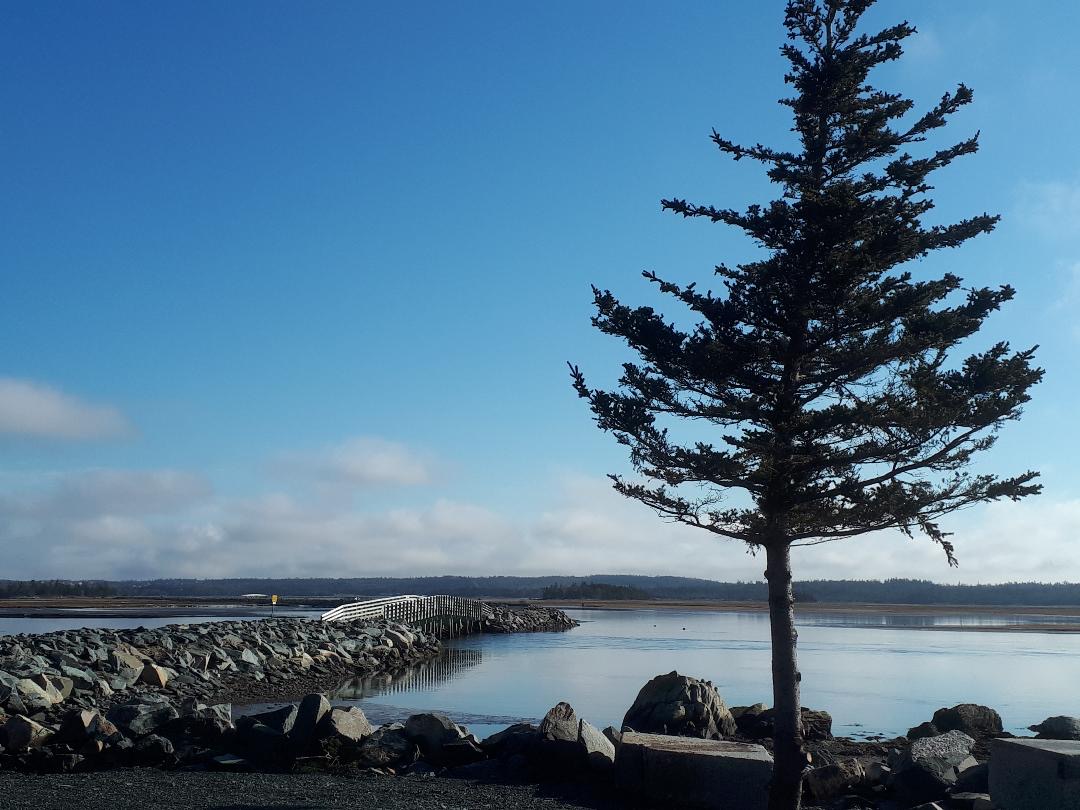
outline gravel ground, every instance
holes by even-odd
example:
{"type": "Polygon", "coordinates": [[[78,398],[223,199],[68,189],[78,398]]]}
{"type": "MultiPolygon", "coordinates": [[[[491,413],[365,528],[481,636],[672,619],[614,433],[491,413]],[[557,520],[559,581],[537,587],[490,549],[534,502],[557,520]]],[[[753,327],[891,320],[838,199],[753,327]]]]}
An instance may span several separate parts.
{"type": "Polygon", "coordinates": [[[367,773],[352,777],[305,774],[170,772],[148,769],[127,769],[84,774],[34,775],[0,772],[0,806],[7,810],[147,810],[151,808],[205,808],[209,810],[239,810],[243,808],[281,808],[289,810],[331,810],[337,808],[395,810],[469,810],[485,808],[495,810],[559,810],[574,808],[614,810],[624,805],[604,797],[590,796],[587,789],[575,786],[499,785],[433,777],[398,777],[367,773]]]}

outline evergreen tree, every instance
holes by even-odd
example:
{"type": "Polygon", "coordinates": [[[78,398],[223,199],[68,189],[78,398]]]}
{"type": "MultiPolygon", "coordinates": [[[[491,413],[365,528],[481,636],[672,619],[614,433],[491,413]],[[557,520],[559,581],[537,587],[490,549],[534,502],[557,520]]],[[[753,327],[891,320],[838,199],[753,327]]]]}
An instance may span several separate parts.
{"type": "Polygon", "coordinates": [[[902,265],[992,230],[999,218],[984,213],[950,225],[926,225],[930,174],[977,150],[977,135],[919,157],[908,152],[972,100],[972,91],[962,84],[922,115],[910,116],[912,100],[867,85],[869,71],[902,55],[901,42],[916,31],[906,22],[870,34],[857,32],[858,20],[874,0],[789,0],[786,9],[788,84],[798,146],[792,150],[738,145],[714,132],[711,140],[727,156],[760,162],[783,192],[769,204],[737,210],[668,199],[661,206],[670,212],[742,228],[764,251],[760,260],[714,269],[724,287],[718,294],[644,273],[645,278],[690,309],[701,322],[686,332],[649,307],[626,307],[608,291],[594,288],[596,328],[625,341],[641,360],[625,364],[615,392],[590,388],[578,367],[571,367],[575,389],[588,402],[599,426],[628,447],[637,479],[612,476],[616,490],[653,508],[662,516],[765,551],[769,595],[775,723],[775,766],[769,801],[770,810],[798,808],[803,757],[790,549],[888,529],[923,534],[941,547],[950,566],[957,562],[939,517],[977,503],[1036,494],[1035,471],[1004,478],[968,470],[973,455],[990,447],[1003,423],[1017,419],[1042,371],[1031,366],[1034,349],[1013,351],[1003,342],[956,363],[950,352],[1014,294],[1012,287],[964,289],[956,275],[917,281],[902,265]],[[702,426],[700,442],[680,445],[667,432],[672,419],[702,426]],[[725,503],[733,489],[746,494],[725,503]]]}

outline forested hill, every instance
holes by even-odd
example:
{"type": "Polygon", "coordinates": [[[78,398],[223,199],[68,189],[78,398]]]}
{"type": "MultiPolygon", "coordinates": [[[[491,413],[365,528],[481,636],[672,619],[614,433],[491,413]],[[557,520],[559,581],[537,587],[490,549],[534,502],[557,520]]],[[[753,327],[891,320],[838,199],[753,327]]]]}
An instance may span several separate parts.
{"type": "MultiPolygon", "coordinates": [[[[15,582],[0,580],[0,596],[30,594],[113,593],[126,596],[237,596],[254,593],[302,597],[371,597],[401,594],[444,594],[485,598],[541,598],[547,588],[549,593],[599,593],[602,585],[616,586],[637,598],[684,600],[766,601],[766,590],[763,582],[725,582],[671,576],[595,575],[584,577],[553,576],[543,577],[455,577],[310,579],[168,579],[85,583],[85,589],[73,589],[61,581],[37,582],[32,589],[15,582]]],[[[795,583],[797,599],[801,602],[1053,606],[1080,605],[1080,583],[1012,583],[997,585],[949,585],[909,579],[890,579],[882,581],[815,580],[795,583]]]]}

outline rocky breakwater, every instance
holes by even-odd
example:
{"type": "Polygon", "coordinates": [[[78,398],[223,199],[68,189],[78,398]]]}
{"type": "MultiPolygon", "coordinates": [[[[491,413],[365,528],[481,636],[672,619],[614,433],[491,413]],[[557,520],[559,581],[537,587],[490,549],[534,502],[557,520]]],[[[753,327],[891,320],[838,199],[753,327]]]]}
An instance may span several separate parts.
{"type": "Polygon", "coordinates": [[[518,606],[498,605],[490,605],[492,614],[482,620],[481,627],[484,632],[507,633],[534,632],[561,632],[579,626],[579,622],[572,619],[561,610],[537,605],[518,606]]]}
{"type": "MultiPolygon", "coordinates": [[[[372,730],[348,712],[324,712],[303,703],[253,723],[243,719],[233,726],[231,704],[292,700],[313,690],[330,691],[350,677],[396,672],[438,655],[440,641],[431,633],[388,620],[327,623],[315,620],[284,618],[117,630],[89,628],[34,635],[0,636],[0,768],[51,771],[133,764],[166,765],[216,762],[215,756],[233,757],[235,749],[255,753],[254,761],[274,766],[306,750],[303,743],[285,746],[273,736],[285,736],[299,723],[289,740],[307,742],[325,715],[329,718],[322,730],[339,738],[372,730]]],[[[531,607],[523,609],[498,608],[483,624],[488,632],[523,632],[567,629],[577,625],[558,610],[531,607]]]]}
{"type": "MultiPolygon", "coordinates": [[[[89,755],[128,750],[160,726],[186,716],[201,726],[231,724],[230,700],[251,702],[294,697],[320,685],[326,689],[353,675],[395,671],[437,655],[440,642],[432,635],[391,621],[327,623],[302,619],[284,618],[117,630],[87,628],[43,634],[0,637],[0,767],[71,767],[89,755]]],[[[157,740],[150,742],[162,749],[170,748],[157,740]]]]}

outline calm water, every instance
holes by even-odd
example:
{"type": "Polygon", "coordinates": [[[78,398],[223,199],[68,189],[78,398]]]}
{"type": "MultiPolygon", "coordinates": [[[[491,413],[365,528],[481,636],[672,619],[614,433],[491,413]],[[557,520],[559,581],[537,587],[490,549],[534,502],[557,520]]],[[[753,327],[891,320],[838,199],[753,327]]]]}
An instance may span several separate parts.
{"type": "MultiPolygon", "coordinates": [[[[375,723],[398,719],[418,710],[442,710],[482,735],[518,720],[537,720],[554,704],[565,699],[596,726],[617,725],[647,679],[672,670],[712,680],[730,706],[771,701],[767,615],[760,613],[569,610],[583,625],[567,633],[474,636],[452,641],[442,660],[392,680],[380,679],[351,684],[338,695],[342,702],[359,704],[375,723]]],[[[830,711],[839,735],[899,734],[932,716],[935,709],[963,702],[983,703],[998,709],[1008,730],[1027,734],[1026,726],[1057,714],[1080,715],[1080,635],[1044,633],[933,631],[912,628],[939,625],[978,625],[1055,621],[1047,617],[962,615],[934,616],[803,613],[798,620],[804,705],[830,711]]]]}
{"type": "MultiPolygon", "coordinates": [[[[343,688],[334,702],[359,704],[374,723],[396,720],[420,710],[443,710],[481,735],[521,720],[537,721],[554,704],[565,699],[596,726],[618,725],[642,685],[652,676],[673,670],[712,680],[730,706],[771,701],[767,615],[757,612],[567,610],[582,626],[566,633],[472,636],[451,641],[439,659],[398,675],[354,681],[343,688]]],[[[1080,715],[1080,634],[936,630],[925,628],[954,626],[975,627],[1031,623],[1080,624],[1080,618],[1021,615],[999,616],[981,614],[897,615],[803,611],[798,618],[804,705],[830,711],[836,733],[855,737],[873,734],[896,735],[931,717],[935,709],[966,701],[987,704],[1001,712],[1007,730],[1025,734],[1027,726],[1055,714],[1080,715]]],[[[0,634],[50,631],[85,626],[120,628],[258,617],[204,616],[81,618],[77,615],[63,618],[0,618],[0,634]]],[[[299,610],[277,615],[318,615],[318,610],[299,610]]]]}

